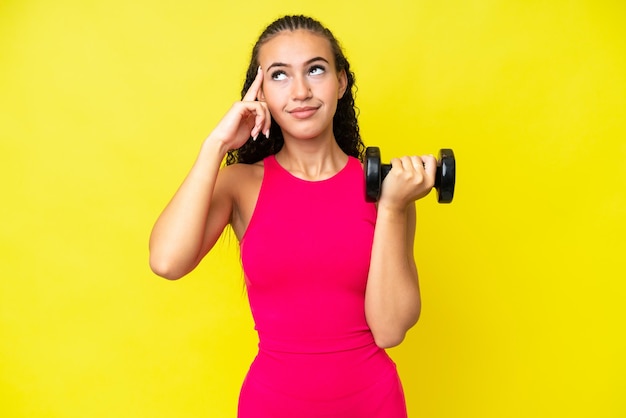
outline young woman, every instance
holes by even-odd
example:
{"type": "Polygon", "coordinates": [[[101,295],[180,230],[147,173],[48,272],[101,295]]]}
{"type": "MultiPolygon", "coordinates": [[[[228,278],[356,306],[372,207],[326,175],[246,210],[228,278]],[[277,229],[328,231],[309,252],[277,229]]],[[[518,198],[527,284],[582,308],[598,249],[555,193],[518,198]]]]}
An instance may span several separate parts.
{"type": "Polygon", "coordinates": [[[259,337],[259,351],[241,388],[238,417],[273,418],[289,417],[406,418],[406,405],[395,365],[383,349],[398,345],[419,317],[421,303],[413,247],[415,232],[415,201],[429,193],[434,184],[436,161],[432,155],[405,157],[391,160],[392,170],[386,178],[378,204],[367,203],[361,160],[364,147],[359,134],[352,91],[354,79],[349,64],[332,33],[317,21],[303,16],[284,16],[267,27],[255,45],[242,94],[202,144],[198,158],[183,183],[156,222],[150,240],[150,265],[155,273],[169,279],[178,279],[193,270],[216,242],[228,223],[239,240],[248,296],[259,337]]]}

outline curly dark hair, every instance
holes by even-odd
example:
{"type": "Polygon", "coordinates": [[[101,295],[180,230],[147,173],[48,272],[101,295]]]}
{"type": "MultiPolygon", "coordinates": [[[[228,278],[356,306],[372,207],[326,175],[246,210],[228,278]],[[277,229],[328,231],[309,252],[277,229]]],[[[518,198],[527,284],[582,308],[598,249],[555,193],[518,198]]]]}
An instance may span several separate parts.
{"type": "MultiPolygon", "coordinates": [[[[330,31],[318,21],[310,17],[299,15],[281,17],[269,25],[262,33],[253,48],[250,62],[241,94],[243,98],[257,75],[259,50],[264,44],[283,31],[293,31],[303,29],[322,36],[329,40],[334,56],[336,71],[344,70],[347,77],[347,87],[344,94],[337,104],[337,108],[333,120],[333,132],[338,145],[346,154],[357,158],[362,161],[365,147],[360,136],[353,90],[356,90],[354,73],[350,69],[350,65],[345,56],[339,43],[330,31]]],[[[229,151],[226,157],[226,165],[238,163],[252,164],[280,151],[284,143],[283,135],[279,125],[272,119],[269,140],[261,140],[253,141],[251,136],[244,145],[237,149],[229,151]]]]}

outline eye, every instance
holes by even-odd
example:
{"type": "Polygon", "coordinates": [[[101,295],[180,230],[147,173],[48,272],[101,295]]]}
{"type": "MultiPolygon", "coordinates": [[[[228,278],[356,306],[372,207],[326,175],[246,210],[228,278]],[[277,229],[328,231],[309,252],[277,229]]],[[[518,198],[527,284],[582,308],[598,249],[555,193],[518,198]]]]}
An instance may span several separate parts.
{"type": "Polygon", "coordinates": [[[310,68],[309,73],[311,75],[320,75],[324,73],[325,72],[325,68],[323,66],[319,65],[315,65],[310,68]]]}
{"type": "Polygon", "coordinates": [[[272,80],[278,81],[285,80],[287,76],[286,75],[284,71],[280,71],[280,70],[272,73],[271,76],[272,80]]]}

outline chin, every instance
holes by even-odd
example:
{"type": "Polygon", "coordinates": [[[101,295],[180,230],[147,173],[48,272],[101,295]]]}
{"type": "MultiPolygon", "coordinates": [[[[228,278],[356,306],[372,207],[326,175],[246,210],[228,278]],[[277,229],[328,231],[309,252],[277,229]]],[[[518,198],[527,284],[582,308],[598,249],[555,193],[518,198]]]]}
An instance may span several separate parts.
{"type": "MultiPolygon", "coordinates": [[[[301,129],[283,130],[283,137],[286,133],[286,135],[295,139],[304,140],[312,140],[320,137],[326,134],[326,130],[314,129],[307,129],[301,126],[301,129]]],[[[332,133],[332,128],[330,132],[332,133]]]]}

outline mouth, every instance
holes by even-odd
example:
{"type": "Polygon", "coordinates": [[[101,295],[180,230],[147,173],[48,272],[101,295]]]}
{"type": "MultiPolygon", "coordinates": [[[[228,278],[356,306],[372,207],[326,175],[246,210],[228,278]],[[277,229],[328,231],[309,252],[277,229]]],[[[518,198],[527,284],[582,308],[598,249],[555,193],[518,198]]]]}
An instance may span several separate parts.
{"type": "Polygon", "coordinates": [[[291,116],[297,119],[306,119],[314,115],[319,108],[320,107],[307,106],[305,107],[299,107],[291,109],[287,111],[291,116]]]}

